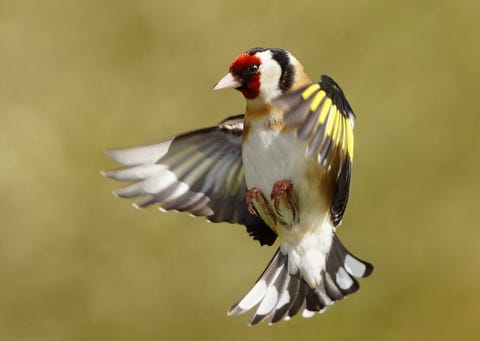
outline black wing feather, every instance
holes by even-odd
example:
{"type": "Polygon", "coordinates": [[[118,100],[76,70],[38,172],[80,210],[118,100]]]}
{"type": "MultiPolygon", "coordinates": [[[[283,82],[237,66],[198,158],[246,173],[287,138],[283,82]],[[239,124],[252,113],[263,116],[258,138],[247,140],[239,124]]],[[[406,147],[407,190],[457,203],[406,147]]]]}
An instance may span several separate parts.
{"type": "Polygon", "coordinates": [[[306,156],[315,159],[320,167],[332,167],[334,174],[334,189],[330,213],[334,226],[340,225],[348,202],[353,154],[353,128],[354,114],[342,90],[332,78],[323,75],[320,82],[310,84],[280,97],[275,100],[273,104],[284,112],[284,121],[287,128],[296,128],[298,140],[307,141],[306,156]]]}
{"type": "Polygon", "coordinates": [[[263,245],[272,245],[277,236],[260,218],[249,213],[245,201],[246,186],[241,155],[241,146],[244,115],[236,115],[226,119],[217,126],[198,130],[170,138],[150,145],[110,151],[106,153],[127,168],[105,172],[104,176],[121,181],[133,181],[134,183],[115,192],[118,196],[127,198],[143,197],[135,206],[142,208],[157,203],[165,210],[185,211],[196,216],[206,216],[210,221],[236,223],[245,225],[249,234],[263,245]]]}

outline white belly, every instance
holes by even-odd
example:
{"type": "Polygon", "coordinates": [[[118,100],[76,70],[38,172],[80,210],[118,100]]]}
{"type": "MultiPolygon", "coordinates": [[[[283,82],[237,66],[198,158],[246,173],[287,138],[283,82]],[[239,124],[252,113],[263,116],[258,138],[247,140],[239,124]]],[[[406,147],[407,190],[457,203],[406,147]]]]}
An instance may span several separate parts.
{"type": "Polygon", "coordinates": [[[272,226],[279,236],[283,253],[289,255],[289,272],[293,274],[300,270],[304,278],[312,287],[320,282],[320,270],[324,269],[327,255],[331,247],[333,227],[330,222],[329,213],[329,204],[324,202],[321,196],[319,188],[312,188],[312,183],[318,183],[318,181],[309,181],[307,172],[309,163],[305,151],[305,144],[297,140],[296,131],[280,134],[276,131],[263,129],[264,124],[257,122],[257,126],[251,125],[247,139],[243,146],[242,155],[246,182],[248,189],[255,187],[261,190],[266,199],[270,201],[270,196],[274,183],[280,180],[290,180],[298,198],[298,222],[292,226],[272,226]]]}
{"type": "Polygon", "coordinates": [[[273,185],[276,181],[283,180],[290,180],[296,187],[302,185],[295,182],[300,181],[304,181],[303,176],[306,170],[306,164],[305,155],[302,151],[304,146],[298,142],[293,134],[281,134],[280,137],[277,131],[253,130],[249,135],[247,140],[243,148],[243,162],[244,166],[246,183],[248,188],[255,187],[259,188],[264,193],[266,197],[269,196],[273,185]]]}
{"type": "Polygon", "coordinates": [[[317,188],[319,182],[318,179],[309,179],[308,169],[310,160],[306,158],[306,144],[298,140],[295,131],[280,133],[270,129],[264,129],[264,124],[254,122],[258,125],[252,125],[247,139],[243,146],[242,154],[246,183],[248,189],[255,187],[262,191],[266,199],[270,201],[270,196],[274,183],[281,180],[290,180],[299,199],[299,213],[303,224],[314,224],[323,219],[329,208],[320,195],[321,188],[317,188]]]}

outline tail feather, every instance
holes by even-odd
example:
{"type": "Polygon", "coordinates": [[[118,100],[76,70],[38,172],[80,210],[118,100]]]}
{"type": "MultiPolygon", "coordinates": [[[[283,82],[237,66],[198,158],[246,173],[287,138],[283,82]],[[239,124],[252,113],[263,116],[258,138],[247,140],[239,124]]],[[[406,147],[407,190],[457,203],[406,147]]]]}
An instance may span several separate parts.
{"type": "Polygon", "coordinates": [[[370,275],[374,269],[372,265],[356,257],[348,251],[335,234],[334,235],[334,244],[336,247],[336,251],[341,260],[345,266],[345,268],[350,275],[360,278],[366,277],[370,275]]]}
{"type": "Polygon", "coordinates": [[[242,314],[247,311],[251,309],[264,299],[268,289],[278,276],[278,274],[284,270],[285,264],[287,260],[281,253],[277,251],[277,252],[270,262],[269,264],[255,284],[246,296],[245,296],[230,309],[228,313],[230,315],[237,315],[242,314]]]}
{"type": "Polygon", "coordinates": [[[284,318],[290,310],[294,302],[291,298],[298,293],[299,288],[300,284],[300,280],[298,275],[291,276],[287,271],[284,272],[287,273],[285,284],[284,287],[280,290],[281,294],[278,302],[276,307],[272,312],[271,316],[270,323],[274,323],[279,321],[284,318]]]}
{"type": "Polygon", "coordinates": [[[278,249],[268,266],[248,293],[238,302],[232,306],[228,313],[230,315],[237,315],[242,314],[258,306],[251,318],[249,324],[254,325],[268,319],[270,324],[275,323],[283,319],[289,319],[301,311],[304,317],[311,317],[317,312],[322,312],[336,301],[343,298],[359,289],[359,285],[354,277],[366,277],[374,270],[372,265],[355,257],[345,248],[334,233],[331,248],[327,257],[325,269],[321,269],[321,281],[314,289],[308,285],[299,272],[291,275],[288,271],[288,255],[284,254],[278,249]]]}
{"type": "Polygon", "coordinates": [[[278,277],[270,284],[267,290],[263,299],[258,307],[256,312],[252,317],[249,323],[250,325],[254,325],[259,323],[264,320],[274,311],[277,306],[279,302],[281,292],[281,288],[283,288],[286,281],[289,276],[288,272],[280,270],[278,277]]]}
{"type": "Polygon", "coordinates": [[[298,313],[299,310],[304,310],[302,309],[301,309],[304,305],[305,298],[307,294],[308,290],[308,287],[305,282],[301,279],[299,279],[299,282],[298,291],[291,297],[292,301],[292,305],[289,310],[288,315],[288,319],[294,316],[298,313]]]}

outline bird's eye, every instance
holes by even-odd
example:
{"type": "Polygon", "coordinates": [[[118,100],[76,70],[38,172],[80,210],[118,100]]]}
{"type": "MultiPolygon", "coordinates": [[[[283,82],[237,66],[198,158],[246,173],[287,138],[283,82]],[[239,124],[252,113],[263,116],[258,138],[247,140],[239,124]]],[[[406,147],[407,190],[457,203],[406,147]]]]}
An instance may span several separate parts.
{"type": "Polygon", "coordinates": [[[257,64],[253,64],[248,66],[247,71],[250,74],[256,74],[259,70],[259,65],[257,64]]]}

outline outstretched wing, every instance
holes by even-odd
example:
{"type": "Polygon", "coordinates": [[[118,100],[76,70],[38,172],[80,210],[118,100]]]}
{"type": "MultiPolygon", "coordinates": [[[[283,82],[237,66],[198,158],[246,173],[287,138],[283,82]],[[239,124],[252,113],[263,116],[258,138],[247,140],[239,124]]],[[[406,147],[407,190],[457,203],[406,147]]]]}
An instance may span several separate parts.
{"type": "Polygon", "coordinates": [[[244,115],[237,115],[226,119],[217,126],[194,131],[157,142],[149,145],[109,151],[106,153],[115,160],[128,167],[123,169],[103,172],[106,177],[120,181],[128,181],[133,183],[114,192],[118,196],[124,198],[143,197],[134,206],[141,208],[158,203],[163,210],[185,211],[195,216],[204,216],[213,222],[222,222],[237,223],[245,225],[249,234],[263,245],[272,245],[276,238],[276,234],[259,218],[248,212],[245,201],[246,186],[241,155],[241,146],[244,115]]]}
{"type": "Polygon", "coordinates": [[[330,77],[323,75],[320,82],[313,83],[276,99],[274,104],[285,112],[284,120],[286,127],[293,127],[297,129],[297,138],[307,142],[306,156],[315,158],[319,166],[327,167],[328,171],[334,172],[333,195],[330,213],[334,226],[340,225],[348,201],[353,155],[354,137],[353,139],[354,114],[340,87],[330,77]]]}

